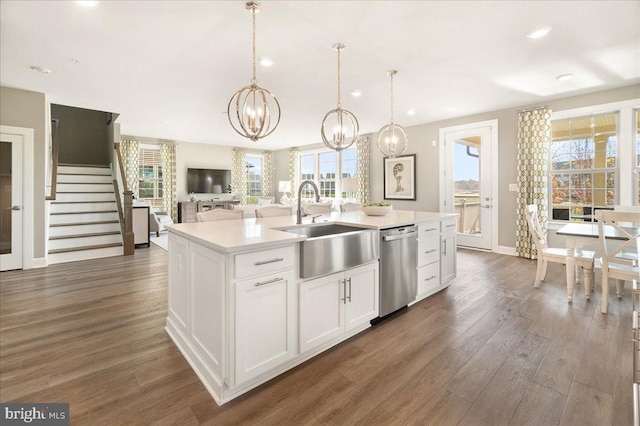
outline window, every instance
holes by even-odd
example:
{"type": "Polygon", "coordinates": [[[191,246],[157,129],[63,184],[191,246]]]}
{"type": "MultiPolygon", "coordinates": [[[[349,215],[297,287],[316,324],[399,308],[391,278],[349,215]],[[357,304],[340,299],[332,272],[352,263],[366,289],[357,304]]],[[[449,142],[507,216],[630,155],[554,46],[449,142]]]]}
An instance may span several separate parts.
{"type": "Polygon", "coordinates": [[[595,212],[600,209],[613,209],[615,205],[630,205],[640,203],[640,194],[638,177],[634,175],[640,167],[640,132],[638,128],[638,99],[556,112],[552,113],[550,146],[549,153],[549,178],[548,183],[550,220],[595,222],[595,212]]]}
{"type": "Polygon", "coordinates": [[[247,155],[246,160],[247,201],[248,204],[257,204],[257,198],[262,195],[263,191],[262,192],[263,187],[262,178],[263,175],[262,170],[262,165],[263,161],[262,157],[247,155]]]}
{"type": "MultiPolygon", "coordinates": [[[[357,152],[354,148],[338,152],[330,150],[310,151],[300,155],[300,176],[301,180],[312,180],[317,183],[320,191],[320,196],[324,198],[343,198],[345,193],[338,194],[337,191],[340,184],[339,175],[343,178],[356,177],[356,164],[357,152]]],[[[305,186],[302,193],[302,198],[310,198],[314,196],[313,191],[310,187],[305,186]]]]}
{"type": "Polygon", "coordinates": [[[138,198],[146,200],[154,207],[162,207],[163,203],[162,172],[163,174],[162,165],[161,154],[159,149],[154,149],[140,148],[139,167],[139,181],[138,198]]]}

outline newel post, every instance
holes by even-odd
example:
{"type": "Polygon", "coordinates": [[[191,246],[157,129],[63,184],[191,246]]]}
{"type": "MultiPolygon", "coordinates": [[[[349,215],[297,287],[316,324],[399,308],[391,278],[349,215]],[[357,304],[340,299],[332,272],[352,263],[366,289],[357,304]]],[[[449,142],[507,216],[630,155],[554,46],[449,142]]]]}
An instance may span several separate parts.
{"type": "Polygon", "coordinates": [[[135,251],[135,243],[133,229],[133,192],[128,190],[123,192],[124,196],[124,232],[123,236],[124,248],[124,255],[134,255],[135,251]]]}

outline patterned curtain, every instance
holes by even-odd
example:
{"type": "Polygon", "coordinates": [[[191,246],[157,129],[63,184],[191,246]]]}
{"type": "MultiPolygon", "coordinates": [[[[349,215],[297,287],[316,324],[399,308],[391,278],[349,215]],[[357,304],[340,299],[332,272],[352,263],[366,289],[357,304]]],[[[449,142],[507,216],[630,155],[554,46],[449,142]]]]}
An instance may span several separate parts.
{"type": "Polygon", "coordinates": [[[263,166],[262,189],[262,196],[273,196],[273,170],[272,153],[269,151],[264,151],[263,156],[263,166]]]}
{"type": "Polygon", "coordinates": [[[233,154],[232,161],[233,159],[232,180],[232,189],[236,194],[237,199],[239,200],[241,205],[245,205],[246,203],[247,190],[246,169],[246,150],[239,148],[234,148],[232,152],[233,154]]]}
{"type": "Polygon", "coordinates": [[[121,140],[120,145],[120,151],[123,164],[120,166],[123,168],[128,189],[133,192],[134,196],[138,197],[139,179],[139,145],[137,141],[133,140],[121,140]]]}
{"type": "Polygon", "coordinates": [[[289,149],[289,173],[288,177],[291,182],[292,197],[296,197],[297,192],[300,181],[299,153],[298,147],[294,147],[289,149]]]}
{"type": "Polygon", "coordinates": [[[525,214],[526,205],[534,204],[538,206],[540,224],[545,234],[547,229],[548,211],[547,207],[548,201],[547,195],[548,191],[548,151],[550,136],[550,114],[546,106],[539,108],[518,112],[518,132],[517,181],[518,187],[516,233],[516,252],[518,256],[535,259],[537,254],[534,242],[530,234],[525,214]]]}
{"type": "Polygon", "coordinates": [[[358,185],[358,190],[356,194],[356,202],[363,204],[369,202],[370,171],[370,143],[369,136],[365,138],[362,138],[357,141],[357,153],[356,174],[358,185]]]}
{"type": "Polygon", "coordinates": [[[162,178],[163,188],[163,208],[169,215],[173,221],[177,223],[177,209],[176,186],[176,146],[173,144],[160,144],[160,148],[163,174],[162,178]]]}

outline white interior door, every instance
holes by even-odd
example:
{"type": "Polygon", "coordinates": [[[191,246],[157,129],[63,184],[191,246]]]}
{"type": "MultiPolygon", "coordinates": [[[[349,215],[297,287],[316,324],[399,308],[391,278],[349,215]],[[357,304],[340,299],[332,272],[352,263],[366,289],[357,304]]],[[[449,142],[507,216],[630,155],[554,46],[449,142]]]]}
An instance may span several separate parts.
{"type": "Polygon", "coordinates": [[[457,230],[457,245],[467,247],[488,250],[492,250],[497,243],[497,234],[494,229],[495,215],[494,206],[497,205],[497,190],[495,186],[497,182],[497,147],[497,120],[440,129],[441,140],[444,144],[443,151],[444,185],[441,185],[441,211],[459,214],[457,230]]]}
{"type": "Polygon", "coordinates": [[[19,135],[7,134],[2,133],[0,137],[0,270],[4,271],[8,270],[19,269],[23,268],[23,198],[22,166],[23,140],[19,135]]]}

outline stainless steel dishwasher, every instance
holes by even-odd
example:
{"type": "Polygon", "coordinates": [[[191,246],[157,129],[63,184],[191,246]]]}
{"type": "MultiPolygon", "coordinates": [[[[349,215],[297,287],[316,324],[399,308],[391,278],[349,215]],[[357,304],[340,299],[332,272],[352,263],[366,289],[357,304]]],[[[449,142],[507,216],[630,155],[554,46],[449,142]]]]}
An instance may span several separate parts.
{"type": "Polygon", "coordinates": [[[380,244],[379,317],[381,318],[405,306],[416,298],[417,286],[417,226],[413,225],[380,230],[380,244]]]}

